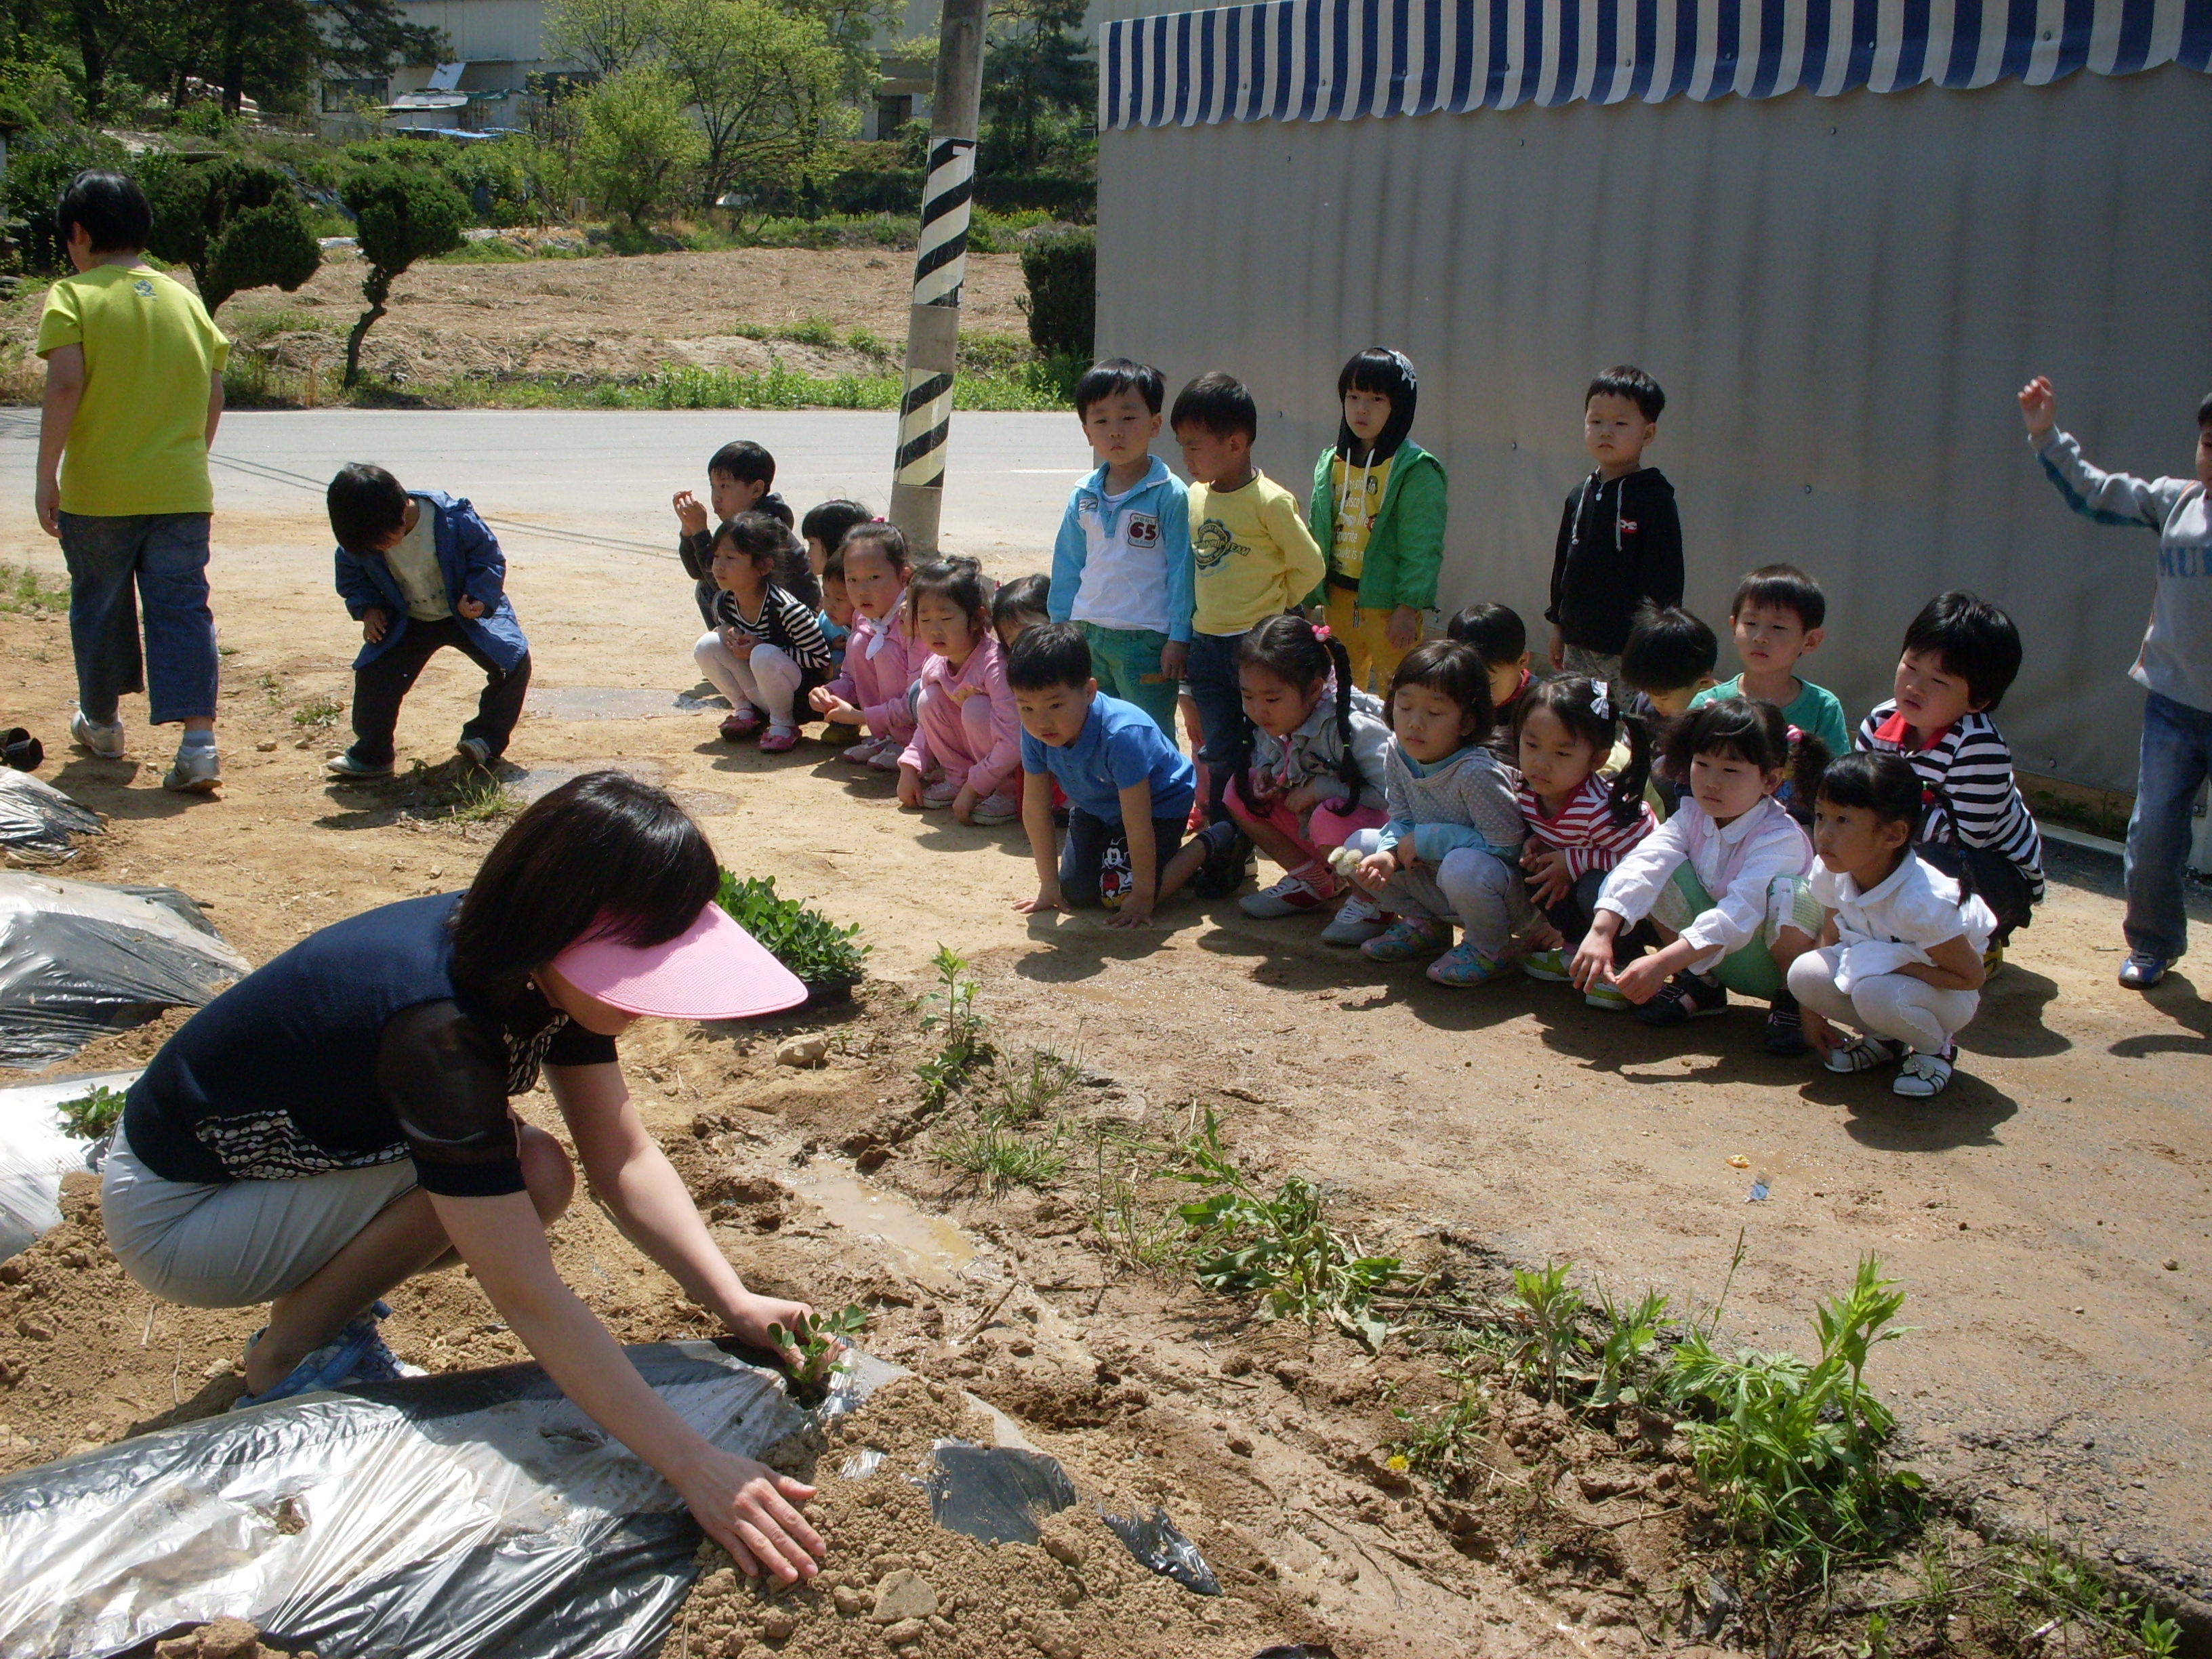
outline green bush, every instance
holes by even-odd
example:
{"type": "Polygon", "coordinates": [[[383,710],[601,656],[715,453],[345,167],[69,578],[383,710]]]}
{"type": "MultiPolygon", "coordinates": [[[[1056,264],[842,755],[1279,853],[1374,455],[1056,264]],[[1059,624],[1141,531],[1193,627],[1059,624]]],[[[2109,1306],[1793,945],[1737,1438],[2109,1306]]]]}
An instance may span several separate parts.
{"type": "Polygon", "coordinates": [[[320,251],[304,204],[283,170],[251,159],[235,156],[197,162],[165,155],[149,160],[143,177],[155,220],[148,250],[165,260],[191,267],[205,307],[212,313],[238,290],[270,285],[293,292],[313,276],[320,264],[320,251]]]}
{"type": "Polygon", "coordinates": [[[689,189],[691,175],[705,156],[705,143],[684,108],[680,88],[665,71],[649,65],[623,71],[595,87],[585,98],[579,152],[582,179],[609,211],[634,228],[660,217],[680,193],[689,189]]]}
{"type": "Polygon", "coordinates": [[[740,878],[725,869],[716,899],[720,907],[795,975],[809,983],[860,980],[869,946],[857,942],[858,925],[840,927],[799,900],[778,897],[773,878],[740,878]]]}
{"type": "Polygon", "coordinates": [[[355,215],[361,255],[370,264],[362,289],[369,304],[349,335],[344,382],[349,388],[358,381],[360,346],[369,327],[385,313],[392,281],[419,258],[435,257],[460,246],[469,216],[469,204],[441,173],[389,161],[367,166],[344,182],[341,198],[355,215]]]}
{"type": "Polygon", "coordinates": [[[1087,228],[1039,239],[1024,247],[1020,257],[1028,292],[1024,303],[1031,342],[1048,357],[1074,357],[1087,361],[1093,356],[1095,338],[1096,235],[1087,228]]]}
{"type": "Polygon", "coordinates": [[[9,216],[21,218],[26,227],[21,245],[25,266],[33,273],[68,275],[72,270],[56,224],[55,209],[62,191],[80,171],[93,167],[129,171],[130,157],[118,141],[98,131],[70,125],[23,138],[10,145],[4,194],[9,216]]]}

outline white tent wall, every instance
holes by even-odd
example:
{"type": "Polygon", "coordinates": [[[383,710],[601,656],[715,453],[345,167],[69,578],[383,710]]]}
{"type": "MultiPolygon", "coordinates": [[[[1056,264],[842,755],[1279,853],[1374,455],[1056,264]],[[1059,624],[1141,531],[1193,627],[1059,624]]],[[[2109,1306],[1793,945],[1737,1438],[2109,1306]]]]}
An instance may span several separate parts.
{"type": "Polygon", "coordinates": [[[1261,406],[1259,465],[1303,495],[1335,427],[1334,376],[1352,351],[1376,342],[1406,349],[1422,375],[1417,440],[1439,454],[1450,477],[1450,526],[1440,603],[1503,600],[1522,611],[1540,656],[1547,586],[1562,501],[1589,466],[1580,440],[1581,391],[1594,371],[1626,361],[1653,372],[1670,400],[1651,457],[1677,487],[1688,556],[1688,604],[1722,635],[1722,675],[1734,672],[1724,612],[1741,572],[1779,559],[1808,568],[1830,595],[1829,641],[1807,666],[1857,717],[1886,692],[1905,623],[1935,592],[1968,586],[2008,608],[2023,632],[2027,665],[1998,714],[2023,770],[2099,788],[2132,791],[2142,695],[2125,678],[2148,617],[2158,544],[2149,531],[2097,527],[2069,514],[2026,447],[2013,394],[2036,371],[2057,380],[2062,421],[2105,466],[2189,475],[2197,402],[2212,386],[2212,76],[2172,66],[2125,77],[2081,73],[2052,85],[1620,104],[1316,122],[1258,121],[1101,134],[1097,349],[1159,363],[1173,387],[1215,367],[1244,378],[1261,406]]]}

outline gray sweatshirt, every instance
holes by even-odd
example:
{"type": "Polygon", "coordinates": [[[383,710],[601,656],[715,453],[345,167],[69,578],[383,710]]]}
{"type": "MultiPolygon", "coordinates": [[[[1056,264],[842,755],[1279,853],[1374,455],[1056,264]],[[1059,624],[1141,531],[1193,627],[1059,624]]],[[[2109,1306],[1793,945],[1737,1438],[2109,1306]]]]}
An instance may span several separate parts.
{"type": "Polygon", "coordinates": [[[2039,441],[2029,440],[2046,474],[2075,512],[2099,524],[2148,528],[2159,534],[2157,580],[2149,626],[2130,677],[2154,693],[2198,711],[2212,711],[2212,520],[2204,488],[2193,478],[2161,477],[2147,481],[2124,473],[2106,473],[2087,462],[2073,436],[2055,427],[2039,441]]]}
{"type": "MultiPolygon", "coordinates": [[[[1322,799],[1346,808],[1346,788],[1338,769],[1346,746],[1336,717],[1336,690],[1331,685],[1306,720],[1283,739],[1256,731],[1252,771],[1273,774],[1286,792],[1310,781],[1320,785],[1322,799]]],[[[1380,810],[1385,807],[1384,775],[1392,739],[1379,699],[1356,689],[1351,694],[1351,750],[1363,781],[1356,800],[1348,805],[1380,810]]]]}

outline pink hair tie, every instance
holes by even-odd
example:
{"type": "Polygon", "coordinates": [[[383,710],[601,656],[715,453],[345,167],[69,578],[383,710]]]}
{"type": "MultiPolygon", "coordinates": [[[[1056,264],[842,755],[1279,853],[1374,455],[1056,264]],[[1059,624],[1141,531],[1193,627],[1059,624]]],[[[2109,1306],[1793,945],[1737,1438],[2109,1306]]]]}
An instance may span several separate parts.
{"type": "Polygon", "coordinates": [[[1325,643],[1332,641],[1334,638],[1333,631],[1330,626],[1325,623],[1310,626],[1314,638],[1317,641],[1325,643]]]}

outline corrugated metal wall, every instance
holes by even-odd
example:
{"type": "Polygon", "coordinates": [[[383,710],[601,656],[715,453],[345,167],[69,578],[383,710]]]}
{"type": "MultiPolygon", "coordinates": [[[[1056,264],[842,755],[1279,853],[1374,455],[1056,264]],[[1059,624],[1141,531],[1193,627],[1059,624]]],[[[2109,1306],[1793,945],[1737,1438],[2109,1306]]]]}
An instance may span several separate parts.
{"type": "Polygon", "coordinates": [[[1886,691],[1904,623],[1934,592],[1967,586],[2007,606],[2023,629],[2027,665],[1999,714],[2024,769],[2105,787],[2132,789],[2141,695],[2124,678],[2148,612],[2156,538],[2075,520],[2030,459],[2013,393],[2033,371],[2054,376],[2063,422],[2106,465],[2189,474],[2197,401],[2212,385],[2212,77],[2171,67],[2119,80],[2084,75],[2051,87],[1555,108],[1407,118],[1117,131],[1102,134],[1098,348],[1160,363],[1173,386],[1212,367],[1243,376],[1262,405],[1260,465],[1303,493],[1316,452],[1334,437],[1334,374],[1351,351],[1377,341],[1407,349],[1423,375],[1417,439],[1442,455],[1452,483],[1443,602],[1507,601],[1538,630],[1561,501],[1589,465],[1580,445],[1581,390],[1593,371],[1626,360],[1651,370],[1671,400],[1650,459],[1676,482],[1690,556],[1689,604],[1725,637],[1725,604],[1741,570],[1779,558],[1805,565],[1831,594],[1830,642],[1808,666],[1858,716],[1886,691]]]}

